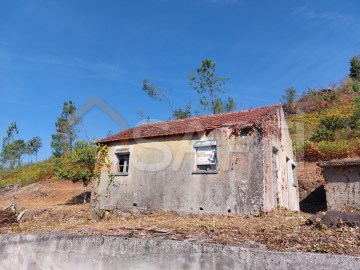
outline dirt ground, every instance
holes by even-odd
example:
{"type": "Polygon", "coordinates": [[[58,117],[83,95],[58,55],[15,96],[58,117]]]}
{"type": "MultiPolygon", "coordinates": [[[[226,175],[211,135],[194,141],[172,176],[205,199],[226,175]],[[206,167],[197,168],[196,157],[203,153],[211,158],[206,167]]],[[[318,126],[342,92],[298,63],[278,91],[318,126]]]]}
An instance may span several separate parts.
{"type": "Polygon", "coordinates": [[[18,211],[27,210],[21,222],[0,229],[0,233],[29,233],[56,232],[83,235],[116,235],[130,237],[169,239],[188,241],[215,243],[272,249],[273,250],[302,251],[345,254],[360,256],[360,228],[352,228],[344,227],[333,230],[322,226],[305,225],[305,221],[311,214],[281,210],[270,212],[257,217],[226,215],[217,216],[203,215],[182,215],[172,212],[156,211],[145,214],[141,214],[134,209],[134,211],[116,215],[107,215],[100,221],[91,220],[89,216],[89,203],[83,204],[83,189],[81,184],[63,180],[46,180],[23,187],[7,191],[0,191],[0,209],[12,203],[16,203],[18,211]]]}
{"type": "Polygon", "coordinates": [[[325,211],[327,210],[325,186],[325,180],[322,174],[321,168],[317,166],[315,162],[298,162],[297,167],[297,175],[299,187],[299,191],[300,207],[301,211],[309,213],[315,213],[319,211],[325,211]]]}

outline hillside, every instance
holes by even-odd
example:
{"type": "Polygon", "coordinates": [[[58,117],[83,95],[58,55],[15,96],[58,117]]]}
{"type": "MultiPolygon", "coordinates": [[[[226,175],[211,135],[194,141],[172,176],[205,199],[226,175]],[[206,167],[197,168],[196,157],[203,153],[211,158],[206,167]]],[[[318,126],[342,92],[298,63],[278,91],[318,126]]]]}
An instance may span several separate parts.
{"type": "Polygon", "coordinates": [[[294,154],[298,163],[297,171],[299,186],[300,210],[307,212],[314,212],[326,210],[325,180],[322,175],[321,169],[315,164],[320,161],[335,159],[355,159],[360,157],[360,135],[359,114],[360,110],[359,93],[354,86],[354,81],[348,79],[336,87],[314,90],[309,90],[303,93],[300,97],[289,104],[284,104],[284,109],[287,114],[287,121],[289,126],[289,130],[293,143],[294,154]]]}
{"type": "Polygon", "coordinates": [[[298,161],[303,161],[314,162],[324,160],[347,158],[356,158],[360,156],[360,125],[359,120],[360,106],[359,93],[352,88],[353,80],[347,80],[337,87],[315,90],[306,91],[302,96],[291,104],[285,104],[284,107],[288,114],[287,118],[289,129],[293,142],[295,155],[298,161]]]}

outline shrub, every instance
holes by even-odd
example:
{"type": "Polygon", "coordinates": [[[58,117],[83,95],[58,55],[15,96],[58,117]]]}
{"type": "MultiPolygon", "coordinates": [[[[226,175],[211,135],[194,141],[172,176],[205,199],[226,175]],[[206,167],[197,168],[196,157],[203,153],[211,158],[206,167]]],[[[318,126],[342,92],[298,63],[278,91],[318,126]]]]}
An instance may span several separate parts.
{"type": "Polygon", "coordinates": [[[353,113],[351,117],[352,124],[358,129],[360,129],[360,97],[356,97],[355,99],[354,97],[354,108],[353,113]]]}
{"type": "Polygon", "coordinates": [[[95,145],[91,143],[84,141],[77,141],[73,150],[72,154],[65,154],[60,158],[56,160],[55,172],[57,177],[72,180],[73,182],[82,181],[85,188],[86,187],[94,175],[94,171],[96,162],[97,153],[97,149],[95,145]]]}
{"type": "Polygon", "coordinates": [[[352,85],[353,92],[354,91],[358,93],[360,93],[360,83],[356,81],[354,81],[352,85]]]}
{"type": "Polygon", "coordinates": [[[292,87],[288,87],[290,88],[287,88],[283,96],[282,97],[281,103],[283,104],[283,108],[285,112],[291,114],[295,113],[295,108],[294,104],[296,97],[296,89],[292,87]]]}
{"type": "Polygon", "coordinates": [[[317,147],[318,151],[323,154],[322,155],[322,160],[340,159],[343,158],[351,156],[351,154],[353,150],[353,144],[351,141],[345,140],[339,140],[341,141],[329,142],[320,142],[317,147]]]}
{"type": "Polygon", "coordinates": [[[360,156],[360,139],[355,139],[353,140],[341,140],[332,142],[330,141],[324,141],[317,143],[313,143],[309,142],[305,144],[304,149],[304,160],[310,162],[315,162],[320,160],[324,160],[339,159],[356,156],[360,156]]]}
{"type": "Polygon", "coordinates": [[[320,122],[316,129],[314,135],[309,139],[314,142],[326,141],[330,141],[334,140],[335,131],[339,129],[341,129],[346,128],[349,124],[349,120],[346,118],[338,116],[329,116],[331,117],[326,117],[320,120],[320,122]]]}
{"type": "Polygon", "coordinates": [[[313,144],[308,144],[310,143],[306,144],[305,143],[304,152],[304,160],[310,162],[315,162],[323,159],[324,157],[324,155],[322,153],[315,149],[313,144]]]}
{"type": "Polygon", "coordinates": [[[354,150],[354,152],[356,156],[360,157],[360,142],[359,142],[355,145],[354,150]]]}
{"type": "Polygon", "coordinates": [[[333,140],[334,138],[334,131],[330,130],[325,127],[321,126],[318,126],[315,132],[311,137],[310,140],[314,142],[327,141],[333,140]]]}
{"type": "Polygon", "coordinates": [[[342,140],[351,140],[355,139],[360,138],[360,129],[356,129],[349,127],[347,127],[343,129],[336,130],[334,134],[334,139],[335,141],[342,140]]]}

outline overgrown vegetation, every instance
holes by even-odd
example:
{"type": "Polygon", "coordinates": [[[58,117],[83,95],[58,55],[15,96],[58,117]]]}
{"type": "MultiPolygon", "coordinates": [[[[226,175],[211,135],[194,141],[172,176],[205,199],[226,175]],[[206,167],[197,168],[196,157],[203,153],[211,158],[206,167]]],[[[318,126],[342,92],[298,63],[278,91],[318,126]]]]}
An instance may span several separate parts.
{"type": "Polygon", "coordinates": [[[53,157],[48,159],[31,165],[23,165],[19,166],[12,171],[6,168],[0,169],[0,187],[6,185],[17,184],[23,186],[36,182],[40,180],[52,178],[54,176],[55,160],[53,157]]]}
{"type": "Polygon", "coordinates": [[[281,102],[283,106],[285,113],[288,113],[293,114],[291,113],[296,113],[295,108],[296,93],[296,89],[292,87],[288,87],[290,88],[287,88],[283,96],[282,97],[281,102]]]}
{"type": "Polygon", "coordinates": [[[84,189],[84,203],[86,203],[86,195],[87,187],[90,182],[95,176],[95,168],[97,153],[97,149],[95,145],[86,141],[77,141],[73,150],[70,154],[64,154],[60,157],[56,158],[55,167],[55,173],[57,177],[71,180],[75,182],[81,181],[83,185],[84,189]]]}
{"type": "MultiPolygon", "coordinates": [[[[360,75],[359,55],[351,59],[350,73],[348,78],[338,86],[317,90],[309,89],[303,93],[299,99],[294,101],[291,110],[288,109],[289,103],[282,102],[286,112],[290,113],[287,118],[289,124],[289,128],[294,144],[294,151],[298,160],[314,161],[357,157],[360,156],[360,86],[359,81],[360,75]]],[[[286,92],[284,98],[290,93],[286,92]]]]}

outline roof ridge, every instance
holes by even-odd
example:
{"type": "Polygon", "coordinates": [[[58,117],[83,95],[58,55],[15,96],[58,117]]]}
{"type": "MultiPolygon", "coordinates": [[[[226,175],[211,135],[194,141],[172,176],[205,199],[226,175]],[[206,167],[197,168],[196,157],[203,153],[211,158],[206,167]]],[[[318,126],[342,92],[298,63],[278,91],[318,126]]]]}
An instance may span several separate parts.
{"type": "Polygon", "coordinates": [[[204,131],[205,130],[217,128],[236,121],[249,122],[254,122],[257,118],[267,119],[271,112],[276,111],[273,109],[281,108],[281,104],[274,104],[270,105],[260,107],[224,113],[192,117],[182,119],[162,121],[151,123],[147,123],[132,127],[97,141],[98,143],[122,140],[120,137],[126,138],[128,139],[135,138],[133,134],[140,132],[136,137],[140,136],[139,138],[143,136],[143,138],[161,136],[180,134],[184,132],[189,131],[188,128],[193,131],[198,130],[196,123],[200,123],[204,131]],[[168,126],[175,130],[171,132],[158,132],[153,130],[159,129],[163,129],[164,126],[168,126]]]}

